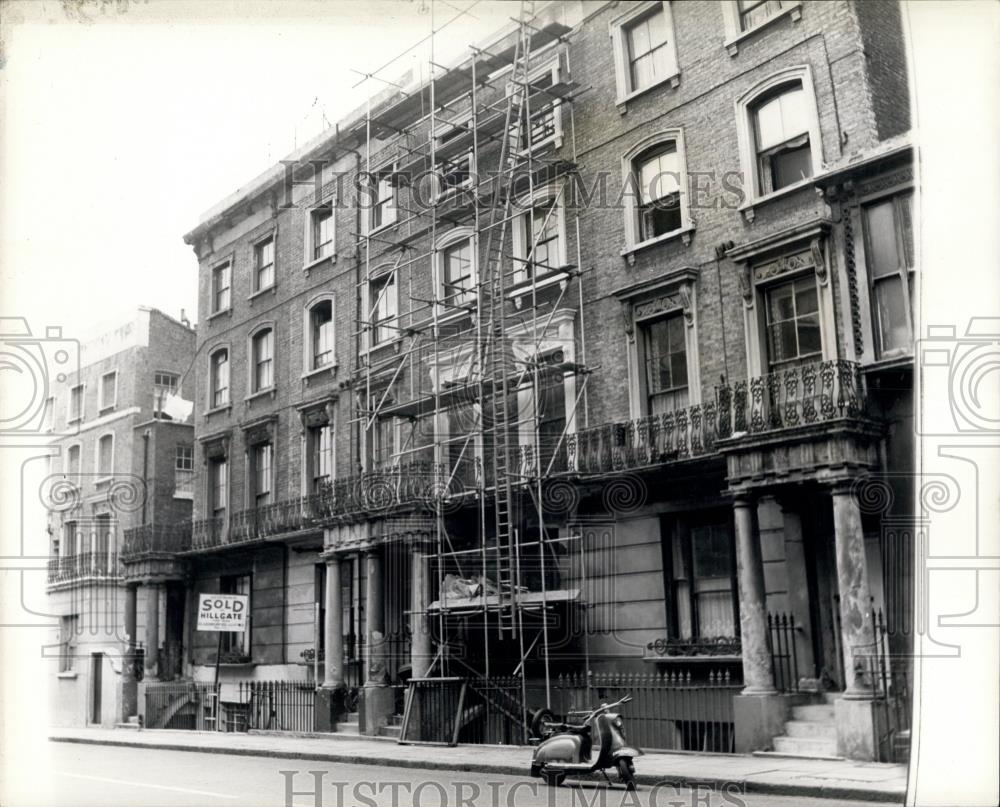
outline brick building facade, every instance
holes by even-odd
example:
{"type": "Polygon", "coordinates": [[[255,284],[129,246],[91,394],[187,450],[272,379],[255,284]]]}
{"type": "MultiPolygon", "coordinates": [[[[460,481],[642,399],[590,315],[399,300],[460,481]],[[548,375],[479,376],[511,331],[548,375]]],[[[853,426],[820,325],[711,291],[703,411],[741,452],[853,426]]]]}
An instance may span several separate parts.
{"type": "MultiPolygon", "coordinates": [[[[122,678],[130,674],[123,664],[128,644],[122,622],[127,597],[121,559],[124,532],[145,523],[171,523],[190,518],[193,469],[193,424],[172,420],[162,411],[166,396],[188,392],[182,380],[194,357],[194,329],[154,309],[141,308],[132,320],[82,346],[80,370],[54,389],[46,404],[49,428],[59,436],[52,444],[48,489],[51,554],[47,590],[50,605],[60,621],[59,638],[51,645],[54,668],[50,683],[53,722],[63,725],[114,725],[122,717],[122,678]]],[[[147,589],[142,595],[143,615],[156,612],[147,589]]],[[[147,649],[146,660],[155,665],[157,648],[147,649]]]]}
{"type": "MultiPolygon", "coordinates": [[[[407,681],[452,675],[480,681],[517,674],[522,693],[508,712],[554,708],[551,683],[558,675],[652,673],[734,683],[721,750],[777,749],[868,758],[893,756],[906,730],[887,706],[904,698],[905,674],[880,690],[874,668],[909,645],[910,590],[903,584],[914,523],[904,475],[912,470],[912,175],[906,66],[898,3],[766,2],[550,3],[424,84],[384,94],[211,210],[186,237],[199,261],[199,323],[194,377],[197,469],[193,523],[134,532],[139,558],[187,585],[185,674],[209,681],[219,660],[223,682],[280,678],[319,687],[316,727],[331,728],[355,711],[361,731],[380,734],[398,713],[407,681]],[[251,594],[251,627],[218,649],[214,638],[193,631],[190,607],[195,590],[251,594]],[[801,722],[814,723],[814,742],[796,740],[801,722]]],[[[673,720],[680,745],[699,744],[699,718],[673,720]]]]}

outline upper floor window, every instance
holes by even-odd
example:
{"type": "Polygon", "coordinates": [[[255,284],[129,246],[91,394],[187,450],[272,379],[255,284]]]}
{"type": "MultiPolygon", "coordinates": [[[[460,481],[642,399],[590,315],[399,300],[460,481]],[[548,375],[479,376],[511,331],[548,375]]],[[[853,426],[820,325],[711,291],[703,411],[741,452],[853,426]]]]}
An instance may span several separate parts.
{"type": "Polygon", "coordinates": [[[254,446],[252,455],[253,467],[254,496],[255,506],[259,508],[271,504],[273,463],[273,443],[267,442],[254,446]]]}
{"type": "Polygon", "coordinates": [[[180,498],[191,498],[193,494],[194,464],[194,450],[192,445],[176,445],[175,450],[174,483],[174,496],[180,498]]]}
{"type": "Polygon", "coordinates": [[[228,261],[213,268],[212,273],[212,298],[212,313],[218,313],[229,309],[231,302],[231,265],[228,261]]]}
{"type": "Polygon", "coordinates": [[[474,248],[474,239],[470,236],[465,236],[464,231],[455,240],[449,235],[446,242],[442,245],[439,254],[441,287],[440,298],[446,305],[446,314],[448,308],[461,306],[473,299],[475,279],[474,248]]]}
{"type": "Polygon", "coordinates": [[[815,275],[810,274],[799,278],[766,287],[764,291],[769,365],[772,369],[781,364],[792,361],[818,358],[822,352],[821,326],[815,275]]]}
{"type": "Polygon", "coordinates": [[[746,31],[752,29],[781,11],[783,5],[782,0],[736,0],[739,15],[740,31],[746,31]]]}
{"type": "Polygon", "coordinates": [[[105,434],[99,438],[98,444],[97,461],[97,474],[99,478],[105,478],[114,474],[114,436],[111,434],[105,434]]]}
{"type": "Polygon", "coordinates": [[[67,451],[66,469],[66,473],[73,484],[79,484],[79,479],[81,470],[82,448],[78,443],[69,447],[67,451]]]}
{"type": "Polygon", "coordinates": [[[368,230],[371,232],[395,222],[397,215],[393,179],[394,165],[373,173],[369,180],[369,226],[368,230]]]}
{"type": "Polygon", "coordinates": [[[84,389],[83,385],[76,385],[71,388],[70,393],[68,420],[71,422],[81,420],[83,416],[84,389]]]}
{"type": "Polygon", "coordinates": [[[611,33],[615,55],[619,102],[679,75],[670,2],[646,2],[629,4],[629,10],[611,22],[611,33]]]}
{"type": "Polygon", "coordinates": [[[159,417],[164,407],[165,402],[168,397],[177,393],[179,385],[179,375],[167,372],[154,372],[153,397],[153,403],[154,415],[159,417]]]}
{"type": "Polygon", "coordinates": [[[103,375],[102,374],[99,392],[99,408],[101,412],[115,408],[117,396],[117,371],[112,371],[103,375]]]}
{"type": "Polygon", "coordinates": [[[912,213],[913,192],[905,192],[867,204],[863,209],[866,261],[871,288],[872,307],[879,355],[883,356],[909,352],[912,348],[914,329],[913,316],[915,259],[914,255],[912,213]]]}
{"type": "Polygon", "coordinates": [[[513,221],[514,271],[515,282],[525,282],[563,268],[566,264],[565,216],[561,198],[561,192],[554,187],[548,187],[536,193],[534,201],[524,203],[525,210],[513,221]]]}
{"type": "Polygon", "coordinates": [[[467,151],[452,157],[445,157],[438,162],[436,174],[437,188],[437,195],[440,200],[451,193],[460,189],[471,187],[473,182],[473,160],[471,151],[467,151]]]}
{"type": "Polygon", "coordinates": [[[678,312],[640,325],[642,357],[644,368],[646,415],[657,415],[683,408],[688,405],[688,380],[686,334],[683,314],[678,312]]]}
{"type": "Polygon", "coordinates": [[[229,404],[230,375],[229,370],[229,349],[221,348],[212,353],[210,359],[210,401],[212,409],[229,404]]]}
{"type": "Polygon", "coordinates": [[[770,78],[742,97],[737,104],[741,143],[746,173],[750,179],[750,197],[761,197],[801,183],[815,175],[821,164],[820,135],[814,95],[808,66],[788,70],[770,78]]]}
{"type": "Polygon", "coordinates": [[[307,243],[306,250],[307,262],[318,261],[333,255],[335,251],[334,232],[334,213],[332,203],[328,202],[310,211],[307,218],[307,243]]]}
{"type": "Polygon", "coordinates": [[[686,196],[687,177],[683,141],[680,131],[672,131],[645,139],[624,156],[624,168],[631,193],[625,194],[626,235],[628,249],[687,230],[691,226],[686,196]]]}
{"type": "Polygon", "coordinates": [[[54,428],[55,404],[55,398],[51,396],[48,396],[45,401],[42,420],[42,428],[44,432],[51,432],[54,428]]]}
{"type": "Polygon", "coordinates": [[[325,298],[314,303],[307,310],[306,334],[307,350],[307,371],[316,370],[332,365],[334,361],[334,339],[333,302],[332,298],[325,298]]]}
{"type": "Polygon", "coordinates": [[[275,264],[274,237],[270,236],[254,244],[254,292],[261,291],[269,288],[275,284],[275,264]]]}
{"type": "Polygon", "coordinates": [[[526,152],[529,147],[534,150],[554,142],[558,148],[561,143],[562,132],[561,99],[551,92],[560,81],[561,73],[560,61],[557,59],[533,71],[529,76],[527,101],[524,112],[519,121],[518,141],[522,150],[526,152]]]}
{"type": "Polygon", "coordinates": [[[255,332],[251,338],[251,365],[250,369],[251,379],[251,392],[254,393],[272,388],[274,384],[274,334],[272,328],[268,327],[255,332]]]}
{"type": "Polygon", "coordinates": [[[208,467],[208,491],[209,507],[214,518],[225,518],[228,500],[228,463],[224,457],[218,457],[210,460],[208,467]]]}
{"type": "Polygon", "coordinates": [[[397,312],[397,300],[396,295],[395,272],[391,270],[370,280],[368,284],[368,305],[369,323],[372,345],[383,344],[393,339],[396,331],[394,325],[397,312]]]}
{"type": "Polygon", "coordinates": [[[333,479],[333,429],[331,424],[327,423],[310,428],[308,434],[309,443],[311,488],[313,493],[323,492],[333,479]]]}

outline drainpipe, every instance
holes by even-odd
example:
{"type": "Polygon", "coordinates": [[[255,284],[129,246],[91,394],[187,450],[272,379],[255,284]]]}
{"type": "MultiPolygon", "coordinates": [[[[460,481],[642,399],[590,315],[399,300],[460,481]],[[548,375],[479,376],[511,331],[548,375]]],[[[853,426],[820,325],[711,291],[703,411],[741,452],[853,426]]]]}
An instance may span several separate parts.
{"type": "Polygon", "coordinates": [[[147,486],[148,470],[149,442],[151,434],[151,430],[147,427],[143,433],[143,452],[142,479],[143,489],[141,493],[142,497],[141,512],[141,521],[142,525],[146,525],[147,521],[147,496],[148,484],[147,486]]]}

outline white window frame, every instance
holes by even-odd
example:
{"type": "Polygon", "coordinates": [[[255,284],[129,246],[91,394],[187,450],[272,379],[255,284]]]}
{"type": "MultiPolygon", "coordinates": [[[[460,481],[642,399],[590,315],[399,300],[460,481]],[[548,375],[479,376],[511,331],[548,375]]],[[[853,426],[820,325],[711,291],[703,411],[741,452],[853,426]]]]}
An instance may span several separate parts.
{"type": "Polygon", "coordinates": [[[745,188],[747,199],[740,208],[747,220],[752,222],[754,217],[753,210],[754,206],[814,184],[823,169],[823,158],[820,128],[811,69],[807,64],[788,68],[773,74],[757,84],[735,101],[738,137],[742,169],[749,182],[745,188]],[[756,141],[752,116],[756,113],[754,107],[760,98],[784,84],[792,84],[800,81],[809,118],[808,132],[812,164],[812,176],[766,194],[761,193],[758,171],[756,141]]]}
{"type": "MultiPolygon", "coordinates": [[[[278,277],[277,272],[277,234],[274,230],[254,240],[251,247],[251,297],[270,291],[276,290],[278,277]],[[259,286],[259,273],[258,256],[260,248],[269,240],[272,246],[271,283],[265,286],[259,286]]],[[[232,276],[229,281],[232,285],[232,276]]]]}
{"type": "Polygon", "coordinates": [[[207,460],[205,477],[206,483],[206,510],[210,518],[218,518],[221,509],[224,522],[228,520],[231,509],[231,493],[232,489],[231,478],[231,466],[229,454],[225,454],[220,457],[212,457],[207,460]],[[221,507],[216,506],[215,468],[220,465],[225,466],[225,495],[221,507]]]}
{"type": "Polygon", "coordinates": [[[303,309],[303,378],[335,370],[338,364],[335,333],[337,320],[335,294],[331,293],[323,293],[315,296],[308,301],[303,309]],[[334,331],[331,362],[319,367],[313,367],[314,350],[312,320],[312,311],[318,305],[329,300],[331,311],[331,326],[334,331]]]}
{"type": "Polygon", "coordinates": [[[737,0],[723,0],[721,4],[723,13],[726,38],[724,44],[730,56],[736,56],[741,42],[788,15],[794,21],[800,20],[802,12],[802,0],[782,0],[782,8],[757,24],[743,30],[737,0]]]}
{"type": "Polygon", "coordinates": [[[610,34],[612,42],[617,91],[616,102],[620,111],[624,112],[628,101],[667,82],[673,87],[678,87],[680,79],[680,70],[677,59],[676,40],[676,31],[673,21],[671,3],[667,0],[655,0],[651,2],[629,4],[626,12],[614,18],[610,23],[610,34]],[[651,84],[640,88],[632,88],[628,59],[628,29],[640,19],[656,11],[657,7],[662,10],[670,37],[667,47],[672,63],[665,76],[651,84]]]}
{"type": "Polygon", "coordinates": [[[304,219],[304,270],[309,270],[325,261],[336,262],[337,251],[336,244],[337,233],[336,218],[336,206],[334,197],[330,196],[316,205],[306,209],[304,219]],[[315,237],[315,220],[320,212],[329,212],[332,223],[331,250],[329,254],[319,257],[315,255],[316,244],[315,237]]]}
{"type": "MultiPolygon", "coordinates": [[[[269,393],[274,393],[277,385],[277,351],[276,324],[273,320],[260,323],[249,332],[247,339],[247,399],[269,393]],[[255,339],[266,331],[270,331],[270,342],[271,382],[268,386],[256,387],[256,366],[257,362],[254,347],[255,339]]],[[[230,381],[233,376],[230,371],[230,381]]]]}
{"type": "MultiPolygon", "coordinates": [[[[471,286],[466,293],[474,301],[478,293],[478,238],[473,227],[458,227],[447,232],[436,241],[434,260],[435,304],[438,310],[438,318],[461,317],[467,313],[457,310],[454,303],[446,305],[445,301],[450,295],[445,287],[445,254],[449,248],[464,242],[469,244],[472,258],[471,263],[471,286]]],[[[456,296],[454,291],[450,296],[456,296]]]]}
{"type": "Polygon", "coordinates": [[[371,272],[365,283],[365,307],[364,350],[370,350],[383,347],[399,340],[400,335],[396,328],[396,324],[399,320],[399,285],[395,267],[391,264],[383,264],[371,272]],[[386,339],[381,341],[377,339],[377,327],[374,323],[375,309],[374,311],[373,284],[377,281],[381,281],[386,275],[392,275],[392,295],[395,314],[386,320],[391,327],[392,332],[386,339]]]}
{"type": "MultiPolygon", "coordinates": [[[[557,149],[563,145],[562,99],[540,93],[535,93],[536,102],[540,97],[546,97],[550,103],[554,126],[553,134],[536,142],[532,142],[531,147],[532,153],[544,148],[551,144],[557,149]]],[[[527,81],[529,85],[535,82],[547,73],[551,75],[552,86],[558,85],[562,80],[562,58],[558,54],[551,59],[533,69],[529,72],[527,81]]],[[[509,97],[513,92],[514,88],[512,83],[508,81],[506,91],[509,97]]],[[[522,156],[528,155],[527,145],[523,145],[520,151],[522,156]]]]}
{"type": "MultiPolygon", "coordinates": [[[[398,188],[392,185],[392,205],[386,208],[387,214],[384,220],[375,227],[373,221],[375,212],[379,205],[380,198],[377,194],[373,200],[370,195],[365,195],[367,202],[362,218],[364,227],[364,232],[368,235],[372,235],[396,224],[398,220],[398,188]]],[[[394,174],[397,169],[397,162],[394,160],[383,163],[379,168],[370,171],[370,180],[374,180],[374,186],[377,192],[380,181],[377,175],[384,173],[394,174]]]]}
{"type": "Polygon", "coordinates": [[[248,508],[257,509],[271,505],[276,502],[276,472],[275,461],[276,457],[275,444],[271,438],[248,446],[249,461],[246,465],[247,484],[245,485],[248,508]],[[265,448],[269,448],[269,466],[266,474],[261,474],[259,466],[259,455],[265,448]],[[261,499],[261,492],[258,488],[258,479],[264,479],[267,485],[266,495],[268,499],[263,504],[259,503],[261,499]]]}
{"type": "Polygon", "coordinates": [[[532,195],[523,197],[515,207],[520,212],[512,221],[513,254],[515,259],[514,278],[515,285],[533,280],[537,282],[552,276],[568,265],[567,236],[565,216],[565,196],[567,189],[566,183],[560,182],[546,185],[536,189],[532,195]],[[541,274],[533,270],[531,279],[527,277],[526,264],[530,247],[534,245],[528,242],[532,237],[524,220],[529,211],[552,200],[555,205],[551,215],[556,217],[559,239],[558,256],[558,266],[541,274]]]}
{"type": "Polygon", "coordinates": [[[63,473],[72,485],[79,487],[83,470],[83,443],[78,441],[68,445],[66,451],[63,467],[63,473]],[[77,468],[74,474],[70,466],[70,459],[73,448],[78,450],[78,457],[77,468]]]}
{"type": "Polygon", "coordinates": [[[97,484],[110,479],[114,477],[115,470],[115,436],[113,432],[104,432],[98,436],[96,443],[96,447],[94,463],[95,473],[97,484]],[[110,437],[110,462],[111,466],[105,474],[101,467],[101,446],[103,439],[110,437]]]}
{"type": "Polygon", "coordinates": [[[229,407],[233,399],[232,390],[233,375],[232,370],[232,349],[228,343],[215,345],[208,355],[208,382],[207,387],[208,391],[207,410],[211,412],[229,407]],[[227,375],[227,383],[225,400],[217,404],[215,402],[215,365],[214,358],[221,351],[226,351],[227,375]]]}
{"type": "Polygon", "coordinates": [[[162,405],[167,395],[162,396],[160,402],[161,406],[157,410],[157,393],[160,389],[164,391],[171,390],[165,394],[177,394],[180,389],[180,374],[171,371],[163,370],[155,370],[153,374],[153,406],[154,414],[158,413],[162,413],[162,405]],[[157,383],[157,376],[169,376],[173,378],[175,382],[169,389],[166,385],[157,383]]]}
{"type": "Polygon", "coordinates": [[[195,472],[194,460],[195,452],[193,445],[178,443],[175,444],[174,459],[174,489],[173,498],[190,500],[193,499],[193,495],[195,472]],[[190,471],[189,490],[180,490],[178,487],[178,472],[183,472],[190,471]],[[190,453],[191,468],[180,468],[178,464],[180,458],[179,453],[180,449],[185,449],[190,453]]]}
{"type": "Polygon", "coordinates": [[[433,202],[441,203],[465,190],[472,188],[475,184],[475,167],[473,159],[473,152],[471,148],[446,158],[451,163],[458,163],[463,160],[465,161],[468,175],[460,184],[446,186],[443,181],[444,172],[441,159],[435,164],[433,180],[433,202]]]}
{"type": "Polygon", "coordinates": [[[622,180],[625,191],[623,195],[626,245],[621,254],[632,261],[634,252],[649,246],[679,237],[683,238],[685,245],[689,245],[691,234],[695,225],[690,213],[690,205],[689,173],[686,164],[686,150],[683,132],[681,128],[662,130],[645,137],[634,145],[622,157],[622,180]],[[674,230],[643,241],[639,240],[640,229],[638,217],[639,203],[635,193],[639,190],[638,180],[634,167],[635,160],[644,152],[656,146],[670,142],[675,144],[681,176],[679,182],[681,226],[674,230]]]}
{"type": "Polygon", "coordinates": [[[115,408],[117,404],[118,382],[118,370],[113,370],[102,374],[100,379],[99,388],[99,414],[102,414],[115,408]],[[106,380],[111,377],[113,386],[111,400],[106,400],[106,380]]]}
{"type": "Polygon", "coordinates": [[[84,419],[85,404],[86,385],[82,383],[70,386],[69,393],[69,398],[67,406],[67,421],[69,424],[80,422],[84,419]],[[79,409],[74,413],[73,409],[74,393],[78,388],[80,392],[79,401],[79,409]]]}
{"type": "Polygon", "coordinates": [[[233,289],[233,275],[232,271],[233,263],[231,259],[227,259],[216,264],[210,269],[210,316],[214,316],[220,314],[230,311],[232,307],[233,289]],[[217,307],[217,303],[219,288],[217,284],[217,274],[224,271],[228,273],[228,303],[223,307],[217,307]]]}
{"type": "Polygon", "coordinates": [[[329,462],[330,470],[328,480],[331,484],[337,478],[335,413],[333,407],[328,407],[328,418],[326,423],[316,423],[305,428],[304,432],[305,454],[306,460],[303,465],[305,496],[312,495],[318,493],[315,486],[316,480],[319,478],[317,460],[319,456],[319,434],[323,428],[328,428],[330,432],[329,462]]]}

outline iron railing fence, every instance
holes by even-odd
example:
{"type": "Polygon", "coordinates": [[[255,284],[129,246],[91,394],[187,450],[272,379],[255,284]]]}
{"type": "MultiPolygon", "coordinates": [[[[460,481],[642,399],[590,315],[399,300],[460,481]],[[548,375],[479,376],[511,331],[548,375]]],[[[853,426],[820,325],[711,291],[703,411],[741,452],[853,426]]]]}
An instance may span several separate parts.
{"type": "Polygon", "coordinates": [[[144,684],[145,716],[144,724],[146,728],[151,729],[212,730],[216,728],[216,717],[219,700],[219,686],[214,683],[189,682],[151,682],[144,684]]]}
{"type": "Polygon", "coordinates": [[[772,662],[774,685],[778,692],[799,692],[799,682],[796,643],[796,634],[799,629],[793,614],[779,613],[767,613],[768,631],[768,647],[772,662]]]}
{"type": "Polygon", "coordinates": [[[125,530],[121,558],[126,561],[146,555],[161,553],[170,554],[187,551],[191,544],[191,521],[162,524],[146,524],[125,530]]]}
{"type": "Polygon", "coordinates": [[[556,680],[555,689],[564,714],[578,717],[604,702],[613,702],[630,693],[634,699],[620,708],[627,740],[645,750],[690,751],[713,753],[732,753],[734,749],[733,697],[742,690],[742,685],[727,671],[713,670],[701,675],[679,670],[665,673],[603,674],[561,676],[556,680]]]}
{"type": "Polygon", "coordinates": [[[521,678],[514,676],[501,677],[451,677],[410,680],[408,689],[401,733],[401,741],[452,745],[457,743],[527,745],[529,725],[523,702],[521,678]]]}
{"type": "Polygon", "coordinates": [[[49,559],[47,566],[47,579],[50,584],[71,582],[86,579],[98,579],[103,580],[120,578],[122,574],[121,565],[117,554],[112,552],[89,552],[49,559]]]}
{"type": "Polygon", "coordinates": [[[881,761],[903,763],[909,758],[913,683],[913,655],[893,655],[890,651],[889,639],[890,635],[882,609],[872,609],[870,616],[875,636],[873,651],[867,655],[867,668],[880,717],[876,722],[876,745],[881,761]]]}
{"type": "Polygon", "coordinates": [[[238,728],[242,730],[264,730],[302,732],[313,732],[315,727],[316,689],[312,682],[286,681],[241,681],[238,685],[238,698],[245,723],[238,728]]]}

